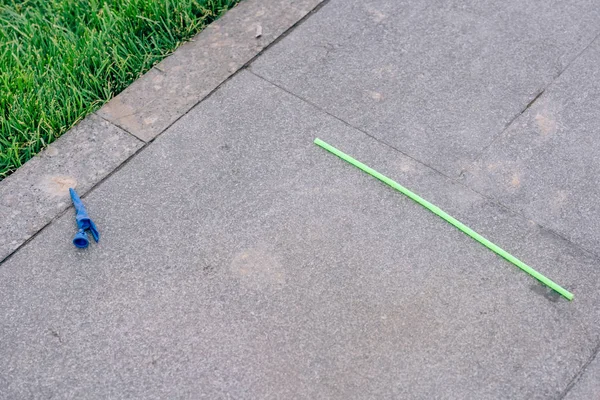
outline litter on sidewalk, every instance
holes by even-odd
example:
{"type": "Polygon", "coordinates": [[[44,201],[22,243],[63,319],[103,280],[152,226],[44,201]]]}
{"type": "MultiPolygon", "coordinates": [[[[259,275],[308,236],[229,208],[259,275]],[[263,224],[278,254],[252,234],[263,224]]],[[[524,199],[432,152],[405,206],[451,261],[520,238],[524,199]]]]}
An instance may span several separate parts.
{"type": "Polygon", "coordinates": [[[79,248],[88,248],[89,242],[86,231],[90,231],[95,241],[99,242],[100,235],[94,222],[90,219],[83,203],[73,188],[69,188],[70,194],[76,213],[76,221],[79,229],[73,240],[74,245],[79,248]]]}

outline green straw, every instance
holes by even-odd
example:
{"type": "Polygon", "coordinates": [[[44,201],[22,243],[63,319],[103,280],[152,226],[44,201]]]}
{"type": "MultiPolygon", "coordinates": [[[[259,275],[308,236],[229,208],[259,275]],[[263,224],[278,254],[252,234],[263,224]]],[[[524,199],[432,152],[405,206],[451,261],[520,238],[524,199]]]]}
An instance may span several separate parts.
{"type": "Polygon", "coordinates": [[[527,265],[501,248],[468,227],[439,208],[396,182],[330,145],[317,138],[313,142],[319,146],[381,181],[402,193],[440,217],[458,229],[494,252],[512,263],[539,281],[557,292],[569,300],[573,300],[573,294],[527,265]]]}

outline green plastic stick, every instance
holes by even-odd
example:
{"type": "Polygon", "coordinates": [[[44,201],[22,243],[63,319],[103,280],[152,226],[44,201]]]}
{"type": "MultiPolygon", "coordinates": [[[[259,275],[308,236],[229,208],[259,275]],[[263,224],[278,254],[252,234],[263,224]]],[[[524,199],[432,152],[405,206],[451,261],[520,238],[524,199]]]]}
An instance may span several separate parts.
{"type": "Polygon", "coordinates": [[[440,217],[483,245],[515,265],[547,286],[551,288],[569,300],[573,299],[574,295],[562,287],[538,272],[490,241],[471,229],[436,206],[394,181],[339,150],[323,141],[317,138],[314,143],[383,182],[402,193],[440,217]]]}

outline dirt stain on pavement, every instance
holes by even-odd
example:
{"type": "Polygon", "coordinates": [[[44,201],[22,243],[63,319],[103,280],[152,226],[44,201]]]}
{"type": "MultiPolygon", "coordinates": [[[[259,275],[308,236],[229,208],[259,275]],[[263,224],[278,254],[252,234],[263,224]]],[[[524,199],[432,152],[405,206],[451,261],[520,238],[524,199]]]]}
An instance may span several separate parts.
{"type": "Polygon", "coordinates": [[[378,23],[382,22],[383,20],[387,18],[387,15],[379,10],[376,9],[370,6],[368,6],[367,11],[368,15],[369,15],[373,22],[378,23]]]}
{"type": "Polygon", "coordinates": [[[74,177],[68,176],[54,176],[50,177],[46,177],[41,183],[40,186],[45,192],[54,196],[62,196],[68,194],[70,188],[75,188],[77,185],[77,181],[74,177]]]}
{"type": "Polygon", "coordinates": [[[551,212],[555,215],[560,215],[561,211],[567,206],[569,197],[569,193],[564,190],[558,190],[555,195],[552,199],[550,206],[551,212]]]}
{"type": "Polygon", "coordinates": [[[374,91],[367,91],[368,96],[373,100],[377,102],[380,102],[384,100],[384,96],[382,93],[374,91]]]}
{"type": "Polygon", "coordinates": [[[500,167],[500,163],[491,163],[487,165],[487,170],[490,172],[495,172],[500,167]]]}
{"type": "Polygon", "coordinates": [[[546,111],[542,111],[541,113],[537,113],[535,117],[535,121],[538,128],[539,132],[542,136],[547,136],[556,132],[557,128],[557,124],[555,119],[546,111]]]}
{"type": "Polygon", "coordinates": [[[521,183],[521,181],[520,177],[518,173],[513,173],[510,183],[512,187],[516,188],[520,187],[521,183]]]}

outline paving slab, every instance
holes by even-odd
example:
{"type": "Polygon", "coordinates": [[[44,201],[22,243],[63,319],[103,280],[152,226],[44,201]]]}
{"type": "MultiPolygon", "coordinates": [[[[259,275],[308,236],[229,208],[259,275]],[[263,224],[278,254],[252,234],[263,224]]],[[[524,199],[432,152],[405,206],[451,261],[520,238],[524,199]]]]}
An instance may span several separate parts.
{"type": "Polygon", "coordinates": [[[45,229],[0,266],[0,398],[283,398],[546,399],[561,393],[590,357],[599,340],[600,297],[597,270],[598,259],[565,240],[368,137],[250,73],[242,71],[91,192],[84,200],[103,235],[100,242],[81,252],[69,243],[76,227],[70,211],[45,229]],[[574,302],[558,298],[525,274],[408,199],[312,144],[316,135],[407,185],[575,293],[574,302]]]}
{"type": "Polygon", "coordinates": [[[286,31],[318,6],[323,0],[244,0],[188,42],[182,45],[172,56],[168,57],[148,72],[99,110],[98,114],[146,142],[150,141],[264,49],[286,31]]]}
{"type": "Polygon", "coordinates": [[[0,262],[58,215],[70,206],[69,187],[74,187],[82,195],[100,181],[143,146],[142,142],[108,122],[93,114],[85,119],[35,157],[30,160],[9,177],[0,182],[0,262]]]}
{"type": "Polygon", "coordinates": [[[598,111],[600,107],[600,40],[597,40],[526,112],[513,123],[501,138],[493,143],[465,173],[466,184],[535,220],[596,254],[600,245],[600,144],[598,137],[600,122],[598,111]]]}
{"type": "Polygon", "coordinates": [[[477,156],[600,32],[600,9],[594,0],[549,1],[464,1],[332,0],[306,22],[252,63],[252,71],[419,160],[451,176],[458,176],[477,156]]]}
{"type": "Polygon", "coordinates": [[[564,400],[584,400],[600,398],[600,358],[596,355],[595,359],[589,364],[580,378],[568,392],[564,398],[564,400]]]}

